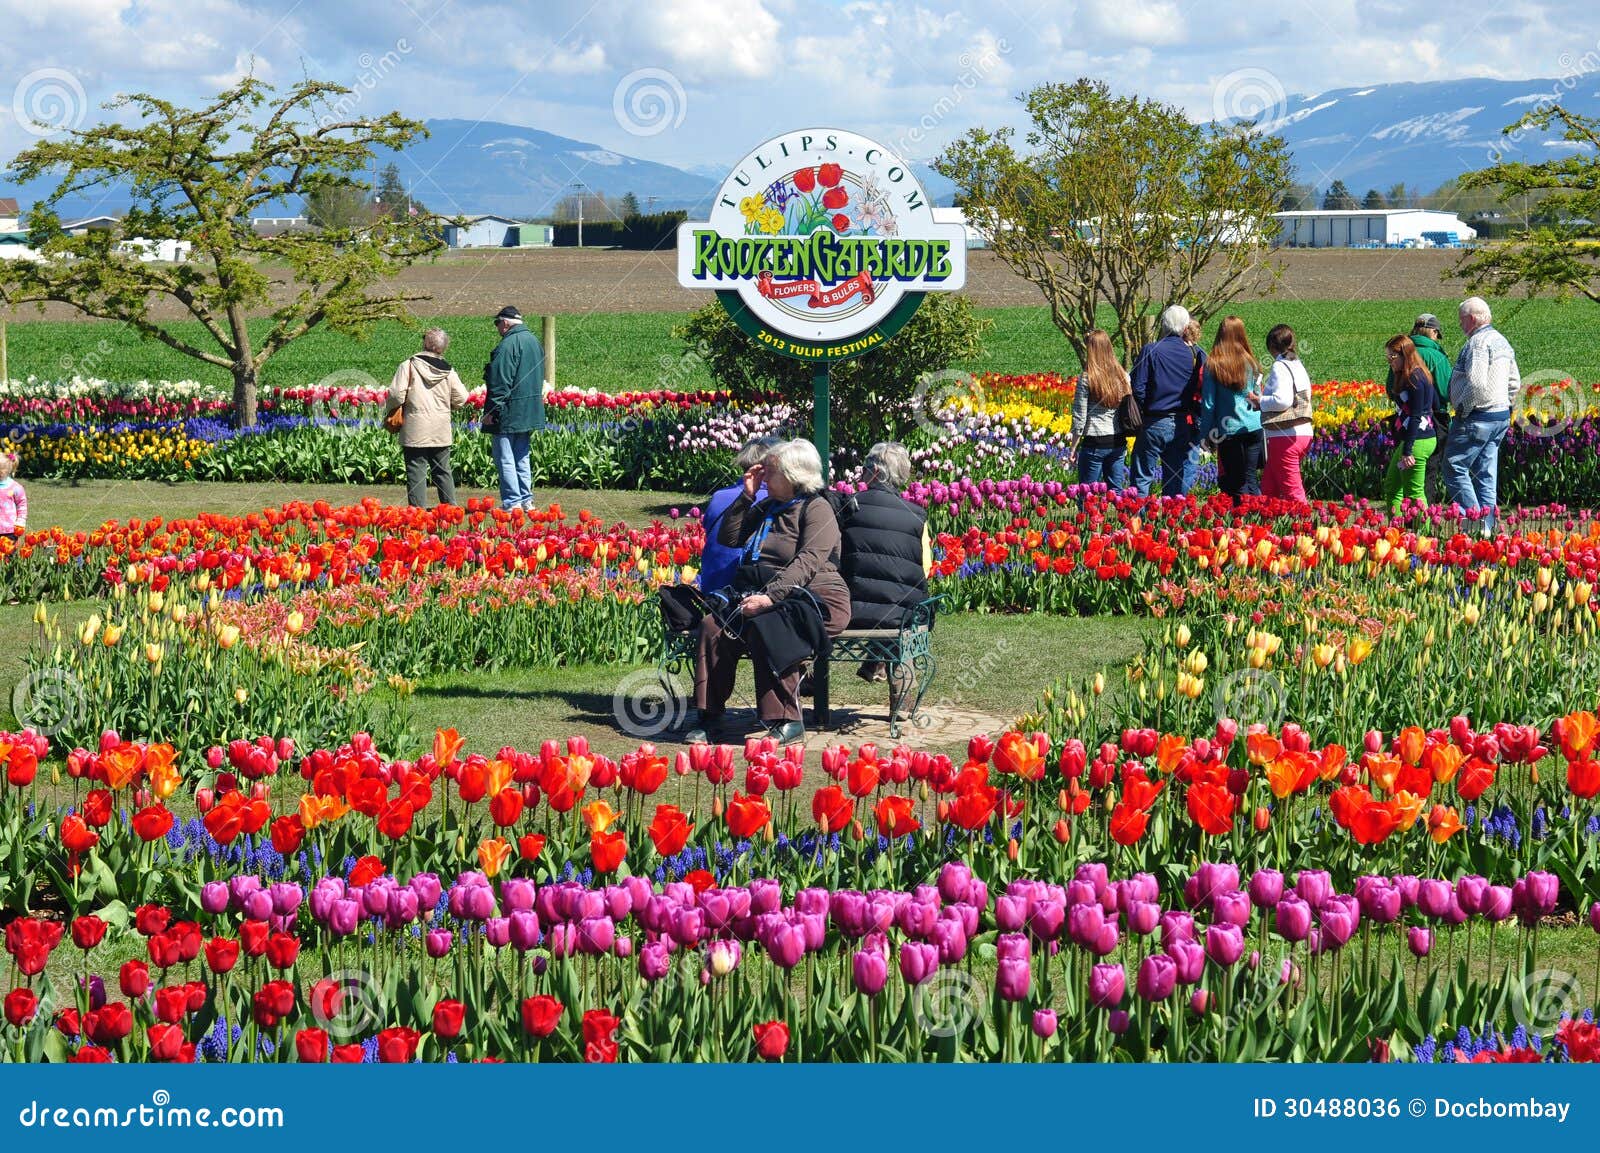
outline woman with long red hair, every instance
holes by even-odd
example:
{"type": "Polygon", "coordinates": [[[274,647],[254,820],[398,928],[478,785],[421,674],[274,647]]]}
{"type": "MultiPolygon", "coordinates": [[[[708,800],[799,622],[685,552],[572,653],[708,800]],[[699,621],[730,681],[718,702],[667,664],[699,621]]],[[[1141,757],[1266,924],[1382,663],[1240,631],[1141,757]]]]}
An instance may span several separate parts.
{"type": "Polygon", "coordinates": [[[1400,513],[1403,501],[1410,500],[1426,508],[1426,464],[1438,445],[1435,406],[1437,391],[1433,377],[1412,339],[1398,334],[1387,342],[1386,349],[1394,387],[1396,447],[1388,465],[1384,485],[1384,498],[1392,513],[1400,513]]]}
{"type": "Polygon", "coordinates": [[[1259,476],[1263,452],[1261,411],[1249,402],[1248,395],[1256,390],[1261,377],[1261,365],[1253,351],[1242,318],[1230,315],[1223,320],[1207,360],[1202,389],[1202,408],[1199,427],[1200,445],[1214,450],[1218,458],[1220,490],[1231,497],[1260,494],[1259,476]]]}
{"type": "Polygon", "coordinates": [[[1091,484],[1103,481],[1116,491],[1127,484],[1124,465],[1127,449],[1126,437],[1118,422],[1119,407],[1131,391],[1129,376],[1118,361],[1109,334],[1098,328],[1090,332],[1085,340],[1084,367],[1077,380],[1072,411],[1072,452],[1077,458],[1079,484],[1091,484]]]}

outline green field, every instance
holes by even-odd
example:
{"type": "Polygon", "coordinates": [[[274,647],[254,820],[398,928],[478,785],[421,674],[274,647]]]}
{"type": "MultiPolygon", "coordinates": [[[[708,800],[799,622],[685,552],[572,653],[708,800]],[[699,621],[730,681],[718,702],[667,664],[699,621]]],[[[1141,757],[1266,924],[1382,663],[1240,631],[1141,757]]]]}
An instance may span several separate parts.
{"type": "MultiPolygon", "coordinates": [[[[563,386],[605,390],[711,387],[714,382],[697,362],[682,360],[685,346],[670,336],[682,313],[595,313],[564,316],[558,320],[557,380],[563,386]]],[[[1410,301],[1302,301],[1286,299],[1238,304],[1234,309],[1246,322],[1260,351],[1267,329],[1283,321],[1296,327],[1312,379],[1369,379],[1380,370],[1383,340],[1408,328],[1416,313],[1432,310],[1446,322],[1446,348],[1458,345],[1453,297],[1410,301]]],[[[224,385],[226,374],[110,323],[20,320],[9,325],[9,367],[11,376],[59,379],[77,374],[115,380],[196,379],[224,385]]],[[[1500,326],[1516,348],[1523,374],[1553,369],[1585,382],[1600,381],[1600,311],[1586,302],[1563,304],[1543,300],[1500,306],[1500,326]]],[[[263,374],[266,386],[312,384],[340,370],[359,369],[386,383],[396,364],[418,347],[418,336],[395,322],[376,326],[365,342],[321,330],[299,341],[270,361],[263,374]]],[[[1042,308],[980,309],[994,324],[983,355],[960,367],[1011,373],[1076,370],[1076,360],[1042,308]]],[[[456,316],[436,321],[453,335],[449,356],[472,385],[496,338],[492,327],[484,318],[456,316]]],[[[183,336],[201,341],[200,326],[179,326],[183,336]]]]}

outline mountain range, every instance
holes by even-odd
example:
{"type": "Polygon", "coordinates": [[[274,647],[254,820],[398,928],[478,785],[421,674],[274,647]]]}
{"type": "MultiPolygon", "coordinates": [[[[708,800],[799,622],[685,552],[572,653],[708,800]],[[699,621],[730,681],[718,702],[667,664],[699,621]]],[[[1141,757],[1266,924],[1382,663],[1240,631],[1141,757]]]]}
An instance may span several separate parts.
{"type": "MultiPolygon", "coordinates": [[[[1538,133],[1503,134],[1503,130],[1532,108],[1554,101],[1587,116],[1600,116],[1600,73],[1545,80],[1511,81],[1483,79],[1387,84],[1285,97],[1258,118],[1261,128],[1284,136],[1295,157],[1298,180],[1321,189],[1340,179],[1356,194],[1401,182],[1427,192],[1467,171],[1492,164],[1492,154],[1533,161],[1566,154],[1572,146],[1538,133]]],[[[452,119],[428,120],[429,134],[397,157],[380,154],[379,165],[396,158],[412,195],[433,210],[450,214],[493,213],[521,219],[546,215],[578,185],[614,198],[632,191],[645,208],[704,211],[728,168],[718,163],[685,168],[638,159],[606,147],[523,126],[452,119]]],[[[950,204],[955,187],[923,163],[912,165],[934,203],[950,204]]],[[[25,205],[50,193],[49,181],[21,187],[0,181],[0,195],[15,195],[25,205]]],[[[63,216],[117,211],[126,206],[110,197],[94,204],[63,204],[63,216]]],[[[278,208],[285,216],[300,211],[296,204],[278,208]]]]}

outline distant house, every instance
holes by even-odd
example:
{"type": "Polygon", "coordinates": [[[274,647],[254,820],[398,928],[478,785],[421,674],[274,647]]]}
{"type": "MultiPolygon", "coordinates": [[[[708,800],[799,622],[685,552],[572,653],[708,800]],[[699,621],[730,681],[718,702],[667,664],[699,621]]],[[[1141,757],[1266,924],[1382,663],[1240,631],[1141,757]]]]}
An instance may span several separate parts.
{"type": "Polygon", "coordinates": [[[68,235],[79,236],[92,231],[118,231],[123,223],[119,217],[108,215],[98,215],[69,221],[63,221],[61,227],[68,235]]]}
{"type": "Polygon", "coordinates": [[[192,249],[192,242],[169,239],[153,240],[148,238],[139,237],[118,243],[117,248],[120,253],[137,257],[140,261],[157,261],[171,263],[179,263],[187,260],[192,249]]]}
{"type": "Polygon", "coordinates": [[[1387,208],[1383,209],[1299,210],[1274,214],[1282,227],[1279,243],[1291,247],[1448,247],[1476,239],[1479,233],[1454,213],[1414,208],[1387,208]]]}
{"type": "Polygon", "coordinates": [[[464,217],[464,223],[447,224],[444,230],[446,244],[451,248],[516,247],[521,243],[521,232],[526,227],[523,222],[497,215],[488,214],[464,217]]]}
{"type": "Polygon", "coordinates": [[[520,247],[549,247],[554,245],[554,225],[535,224],[522,224],[512,231],[516,233],[515,244],[520,247]]]}
{"type": "Polygon", "coordinates": [[[316,231],[316,227],[304,216],[293,216],[289,217],[264,217],[252,218],[251,223],[252,232],[259,237],[268,238],[291,233],[306,233],[316,231]]]}
{"type": "Polygon", "coordinates": [[[984,231],[970,223],[964,211],[958,207],[944,207],[936,206],[932,209],[934,221],[941,224],[957,224],[963,227],[966,237],[966,245],[967,249],[986,248],[990,237],[984,231]]]}
{"type": "Polygon", "coordinates": [[[14,230],[0,231],[0,259],[15,259],[38,260],[40,255],[28,245],[28,232],[14,230]]]}
{"type": "Polygon", "coordinates": [[[0,233],[16,232],[20,230],[20,213],[18,201],[14,198],[0,198],[0,233]]]}

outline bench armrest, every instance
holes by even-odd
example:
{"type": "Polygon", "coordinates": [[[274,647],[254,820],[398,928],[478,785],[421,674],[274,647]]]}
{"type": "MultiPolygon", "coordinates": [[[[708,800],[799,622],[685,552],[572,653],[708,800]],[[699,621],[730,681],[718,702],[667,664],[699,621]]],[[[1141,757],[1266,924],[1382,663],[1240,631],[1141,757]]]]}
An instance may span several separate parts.
{"type": "Polygon", "coordinates": [[[941,595],[930,597],[906,609],[902,617],[899,628],[902,633],[927,629],[931,629],[937,613],[939,603],[946,599],[941,595]]]}

